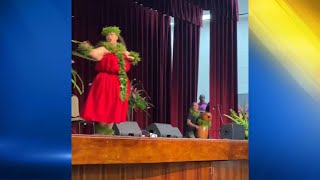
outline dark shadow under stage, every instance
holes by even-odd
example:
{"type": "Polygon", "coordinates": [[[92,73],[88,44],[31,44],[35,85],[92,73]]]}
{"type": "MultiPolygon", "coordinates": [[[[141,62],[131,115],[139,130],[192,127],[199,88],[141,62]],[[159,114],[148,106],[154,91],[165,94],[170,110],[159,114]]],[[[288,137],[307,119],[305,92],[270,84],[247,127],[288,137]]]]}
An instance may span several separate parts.
{"type": "Polygon", "coordinates": [[[240,140],[214,139],[198,139],[176,138],[161,138],[114,136],[90,135],[72,135],[72,180],[100,180],[141,179],[170,179],[174,180],[178,179],[189,180],[223,179],[230,180],[244,180],[248,179],[248,141],[240,140]]]}

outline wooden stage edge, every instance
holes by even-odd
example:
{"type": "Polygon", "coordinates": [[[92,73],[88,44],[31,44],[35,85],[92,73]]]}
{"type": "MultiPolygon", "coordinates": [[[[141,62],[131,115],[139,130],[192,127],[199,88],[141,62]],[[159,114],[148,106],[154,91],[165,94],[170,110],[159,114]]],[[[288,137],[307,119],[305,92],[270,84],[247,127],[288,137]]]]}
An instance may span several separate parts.
{"type": "Polygon", "coordinates": [[[248,161],[248,141],[242,140],[214,139],[200,139],[178,138],[163,138],[137,137],[115,136],[93,135],[78,135],[72,134],[72,165],[86,165],[121,164],[133,164],[156,163],[170,163],[208,161],[248,161]]]}

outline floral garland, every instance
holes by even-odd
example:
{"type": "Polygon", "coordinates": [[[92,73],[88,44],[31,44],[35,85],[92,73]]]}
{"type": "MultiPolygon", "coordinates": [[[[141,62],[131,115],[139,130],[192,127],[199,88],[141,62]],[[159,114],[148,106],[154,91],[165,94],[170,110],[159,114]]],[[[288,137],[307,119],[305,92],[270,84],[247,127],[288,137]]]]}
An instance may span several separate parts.
{"type": "Polygon", "coordinates": [[[117,45],[112,44],[108,42],[102,42],[101,44],[109,51],[114,54],[118,57],[118,62],[120,70],[119,72],[120,90],[120,99],[123,101],[128,99],[127,90],[127,75],[125,71],[125,62],[124,57],[123,55],[126,50],[126,48],[122,43],[118,43],[117,45]]]}

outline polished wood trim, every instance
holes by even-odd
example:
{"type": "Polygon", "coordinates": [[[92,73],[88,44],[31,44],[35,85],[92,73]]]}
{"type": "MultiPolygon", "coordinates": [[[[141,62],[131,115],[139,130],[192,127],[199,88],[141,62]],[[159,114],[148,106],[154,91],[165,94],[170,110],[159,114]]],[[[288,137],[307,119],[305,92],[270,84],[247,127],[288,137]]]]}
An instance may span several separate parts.
{"type": "Polygon", "coordinates": [[[228,160],[248,160],[248,141],[239,141],[231,140],[233,141],[229,143],[229,155],[228,160]]]}
{"type": "Polygon", "coordinates": [[[239,161],[221,161],[191,162],[169,163],[138,164],[126,164],[92,165],[76,165],[72,166],[72,180],[123,180],[127,179],[134,180],[248,180],[248,160],[241,160],[239,161]]]}
{"type": "Polygon", "coordinates": [[[198,139],[176,138],[159,138],[137,137],[111,136],[93,135],[72,135],[72,165],[99,164],[119,164],[142,163],[153,163],[176,162],[199,161],[231,160],[248,160],[248,141],[218,139],[198,139]]]}

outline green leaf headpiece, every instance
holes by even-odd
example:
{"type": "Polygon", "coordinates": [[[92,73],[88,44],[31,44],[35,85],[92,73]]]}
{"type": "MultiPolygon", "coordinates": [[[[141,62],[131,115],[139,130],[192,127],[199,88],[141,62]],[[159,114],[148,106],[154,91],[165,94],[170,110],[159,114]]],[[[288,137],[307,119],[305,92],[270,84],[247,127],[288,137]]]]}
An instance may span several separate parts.
{"type": "Polygon", "coordinates": [[[108,34],[113,32],[114,33],[118,36],[120,35],[121,31],[119,27],[115,26],[107,26],[109,27],[104,27],[102,30],[101,34],[103,35],[101,36],[107,36],[108,34]]]}

